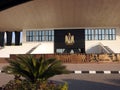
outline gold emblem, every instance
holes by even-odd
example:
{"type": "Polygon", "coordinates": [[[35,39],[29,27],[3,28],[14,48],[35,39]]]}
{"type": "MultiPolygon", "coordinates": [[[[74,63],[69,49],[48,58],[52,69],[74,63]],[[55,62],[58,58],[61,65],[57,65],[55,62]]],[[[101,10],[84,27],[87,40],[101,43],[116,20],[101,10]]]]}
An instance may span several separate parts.
{"type": "Polygon", "coordinates": [[[74,35],[71,35],[71,33],[68,33],[68,35],[65,35],[65,44],[68,45],[73,45],[75,43],[74,39],[74,35]]]}

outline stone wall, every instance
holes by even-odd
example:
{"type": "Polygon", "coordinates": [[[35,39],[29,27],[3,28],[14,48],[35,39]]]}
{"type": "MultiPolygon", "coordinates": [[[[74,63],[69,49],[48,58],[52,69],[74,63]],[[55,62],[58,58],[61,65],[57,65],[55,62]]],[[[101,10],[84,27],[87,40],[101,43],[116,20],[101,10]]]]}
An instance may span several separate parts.
{"type": "MultiPolygon", "coordinates": [[[[120,61],[120,54],[32,54],[37,58],[38,58],[42,56],[43,57],[46,59],[49,58],[57,58],[55,59],[60,60],[64,63],[76,63],[76,64],[80,63],[84,63],[97,62],[113,62],[120,61]]],[[[12,59],[15,59],[17,55],[10,55],[11,60],[12,59]]],[[[20,54],[23,55],[30,55],[28,54],[20,54]]]]}

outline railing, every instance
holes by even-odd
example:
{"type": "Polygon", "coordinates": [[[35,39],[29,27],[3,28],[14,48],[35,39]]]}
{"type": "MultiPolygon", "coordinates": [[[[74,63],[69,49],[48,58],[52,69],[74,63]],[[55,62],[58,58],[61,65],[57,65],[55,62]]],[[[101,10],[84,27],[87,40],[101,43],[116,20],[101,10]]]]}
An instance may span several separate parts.
{"type": "Polygon", "coordinates": [[[25,54],[30,54],[41,44],[38,44],[38,45],[34,47],[25,54]]]}
{"type": "Polygon", "coordinates": [[[109,50],[106,49],[102,43],[99,43],[99,45],[107,52],[105,53],[110,53],[109,50]]]}
{"type": "Polygon", "coordinates": [[[110,53],[114,53],[108,46],[104,46],[109,52],[110,53]]]}

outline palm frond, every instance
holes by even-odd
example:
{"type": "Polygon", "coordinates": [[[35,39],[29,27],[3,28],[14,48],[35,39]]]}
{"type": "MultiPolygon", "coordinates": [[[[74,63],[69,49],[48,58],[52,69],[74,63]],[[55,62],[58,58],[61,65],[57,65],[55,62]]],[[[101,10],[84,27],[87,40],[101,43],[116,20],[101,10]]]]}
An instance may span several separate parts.
{"type": "Polygon", "coordinates": [[[16,56],[18,57],[14,60],[10,59],[9,61],[8,59],[9,66],[7,66],[3,68],[6,72],[7,74],[9,71],[9,74],[19,75],[25,78],[31,82],[36,82],[37,80],[48,79],[48,78],[53,76],[55,75],[64,74],[69,72],[70,71],[66,70],[66,67],[61,64],[63,63],[59,60],[57,60],[54,58],[46,59],[42,57],[38,58],[36,58],[32,55],[24,55],[26,56],[19,55],[21,56],[16,56]]]}

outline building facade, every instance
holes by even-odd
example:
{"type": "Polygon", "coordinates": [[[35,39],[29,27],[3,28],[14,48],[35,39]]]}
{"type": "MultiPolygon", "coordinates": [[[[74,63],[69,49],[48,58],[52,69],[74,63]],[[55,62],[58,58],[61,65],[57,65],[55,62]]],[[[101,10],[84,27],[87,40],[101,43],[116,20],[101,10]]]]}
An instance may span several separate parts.
{"type": "Polygon", "coordinates": [[[106,53],[120,53],[120,49],[119,51],[120,45],[119,46],[120,40],[120,33],[119,28],[80,28],[74,28],[68,29],[69,28],[65,29],[24,29],[20,32],[16,34],[16,32],[14,32],[14,37],[13,36],[11,33],[12,32],[1,32],[0,40],[1,39],[0,45],[4,48],[1,48],[0,53],[4,53],[0,56],[3,57],[4,56],[9,57],[10,54],[53,54],[58,53],[62,54],[66,53],[70,54],[77,53],[88,53],[86,54],[93,53],[97,54],[106,53]],[[12,38],[14,38],[14,40],[14,42],[13,43],[12,38]],[[17,40],[16,38],[17,36],[17,40]]]}
{"type": "Polygon", "coordinates": [[[85,29],[56,29],[48,30],[50,29],[44,30],[23,30],[23,43],[26,42],[40,42],[41,44],[44,43],[51,43],[51,48],[55,50],[50,51],[53,53],[120,53],[119,49],[119,45],[120,41],[119,34],[120,32],[118,28],[87,28],[85,29]],[[73,45],[66,45],[65,42],[65,35],[69,34],[73,34],[75,41],[73,45]],[[35,35],[36,32],[38,35],[38,31],[44,36],[35,35]],[[70,50],[66,51],[65,48],[73,48],[70,50]],[[26,36],[28,35],[27,32],[32,35],[26,36]],[[38,38],[39,36],[39,40],[38,38]],[[56,49],[57,48],[59,49],[56,49]],[[77,48],[79,49],[76,49],[77,48]],[[75,49],[77,50],[74,50],[75,49]]]}

